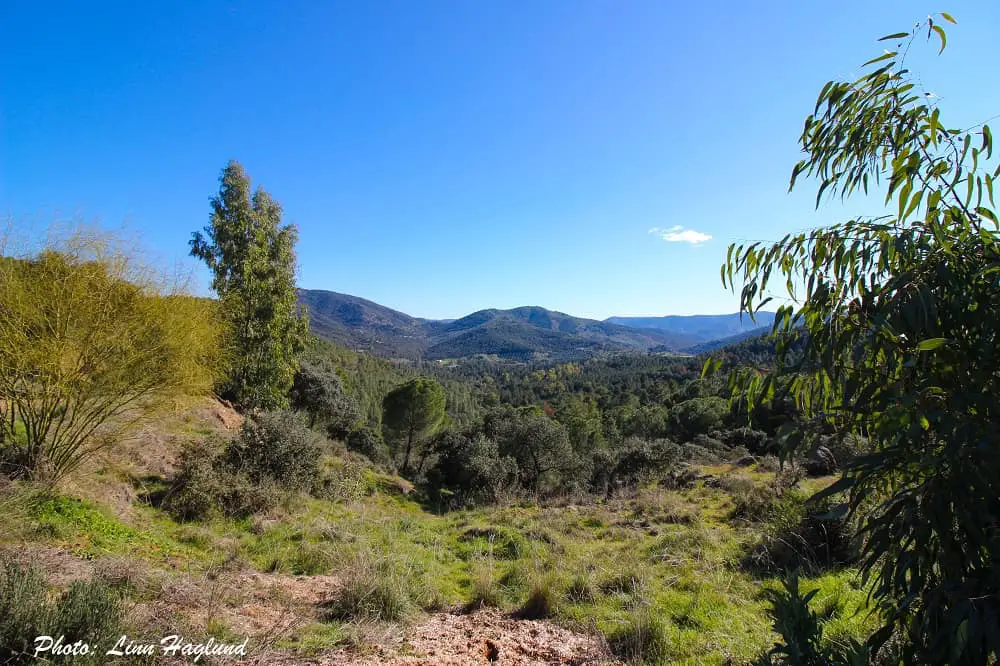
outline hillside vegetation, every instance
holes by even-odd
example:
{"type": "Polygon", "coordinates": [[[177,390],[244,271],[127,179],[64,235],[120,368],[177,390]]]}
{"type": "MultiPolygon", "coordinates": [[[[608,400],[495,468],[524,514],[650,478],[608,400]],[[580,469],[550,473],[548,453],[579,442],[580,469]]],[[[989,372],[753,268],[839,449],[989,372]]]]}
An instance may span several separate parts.
{"type": "MultiPolygon", "coordinates": [[[[811,480],[783,500],[787,506],[779,511],[775,472],[728,466],[690,467],[690,478],[673,489],[653,485],[602,499],[488,506],[441,513],[403,480],[381,473],[334,443],[324,444],[325,490],[317,495],[302,491],[286,494],[268,508],[245,517],[210,516],[180,521],[162,499],[183,463],[183,448],[208,437],[232,437],[240,418],[222,406],[195,400],[148,426],[155,439],[138,439],[93,464],[83,481],[38,501],[21,489],[5,496],[1,522],[5,551],[38,565],[60,588],[75,580],[97,580],[130,600],[125,625],[131,635],[156,636],[166,628],[202,637],[250,639],[253,656],[267,660],[292,657],[344,664],[372,653],[386,663],[417,653],[423,613],[484,613],[487,625],[495,609],[519,619],[553,621],[571,630],[584,650],[601,659],[643,657],[668,663],[718,663],[747,661],[773,643],[763,589],[779,585],[773,571],[749,562],[756,550],[794,518],[802,496],[830,479],[811,480]],[[775,506],[767,515],[744,505],[749,500],[775,506]],[[385,624],[401,623],[402,631],[386,634],[385,624]],[[155,447],[156,457],[133,454],[155,447]]],[[[863,636],[869,621],[855,614],[866,598],[848,569],[820,573],[825,564],[804,580],[804,588],[820,590],[817,602],[827,615],[829,641],[863,636]]],[[[503,663],[527,663],[533,649],[540,663],[552,663],[558,645],[532,648],[517,628],[507,628],[493,638],[503,663]]],[[[471,650],[486,652],[487,639],[473,636],[471,650]]]]}
{"type": "MultiPolygon", "coordinates": [[[[294,284],[296,229],[283,223],[281,206],[233,160],[223,168],[206,229],[192,235],[191,252],[211,269],[216,300],[198,299],[141,267],[112,237],[56,230],[0,260],[0,662],[104,663],[121,635],[155,643],[151,652],[126,642],[119,661],[359,664],[738,664],[800,666],[991,665],[1000,657],[1000,465],[998,457],[998,220],[993,208],[992,137],[988,126],[949,130],[902,65],[920,36],[916,29],[882,38],[898,46],[866,63],[861,79],[824,85],[800,138],[805,155],[791,178],[818,177],[820,191],[846,196],[882,181],[895,213],[729,249],[721,275],[749,313],[771,301],[770,280],[777,275],[801,300],[777,309],[771,331],[700,356],[635,352],[662,333],[573,318],[539,308],[484,311],[450,322],[425,322],[339,295],[310,295],[332,315],[313,324],[322,330],[353,320],[395,336],[412,330],[414,357],[393,361],[312,337],[294,284]],[[166,634],[189,647],[169,655],[156,642],[166,634]]],[[[945,47],[944,13],[918,26],[945,47]]]]}

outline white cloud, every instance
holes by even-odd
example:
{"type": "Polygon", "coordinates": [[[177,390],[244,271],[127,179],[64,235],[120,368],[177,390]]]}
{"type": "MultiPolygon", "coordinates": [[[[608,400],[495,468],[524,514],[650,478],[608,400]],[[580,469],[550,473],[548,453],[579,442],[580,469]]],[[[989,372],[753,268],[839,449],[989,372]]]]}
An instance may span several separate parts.
{"type": "Polygon", "coordinates": [[[697,245],[712,239],[712,236],[692,229],[685,229],[683,226],[677,225],[667,229],[656,227],[649,229],[649,233],[659,236],[663,240],[669,242],[682,242],[697,245]]]}

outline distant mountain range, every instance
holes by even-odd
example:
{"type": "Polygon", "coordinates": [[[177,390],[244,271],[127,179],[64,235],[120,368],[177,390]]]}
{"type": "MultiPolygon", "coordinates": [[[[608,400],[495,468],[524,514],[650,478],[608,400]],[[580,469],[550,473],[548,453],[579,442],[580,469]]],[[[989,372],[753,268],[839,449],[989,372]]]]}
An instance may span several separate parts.
{"type": "MultiPolygon", "coordinates": [[[[299,299],[309,313],[311,327],[318,336],[348,347],[386,357],[430,360],[465,357],[483,354],[506,358],[562,360],[587,357],[606,352],[684,351],[735,335],[752,334],[754,327],[745,315],[741,323],[739,315],[709,315],[651,318],[615,317],[602,321],[576,317],[534,306],[520,307],[509,310],[487,309],[453,320],[430,320],[417,318],[358,297],[324,290],[299,290],[299,299]]],[[[758,325],[770,324],[773,314],[760,314],[758,325]]]]}
{"type": "Polygon", "coordinates": [[[634,328],[662,330],[697,337],[703,342],[739,335],[763,327],[772,325],[775,314],[771,312],[760,312],[755,315],[755,321],[751,321],[749,315],[739,313],[723,315],[698,315],[684,316],[674,315],[659,317],[610,317],[605,321],[634,328]]]}

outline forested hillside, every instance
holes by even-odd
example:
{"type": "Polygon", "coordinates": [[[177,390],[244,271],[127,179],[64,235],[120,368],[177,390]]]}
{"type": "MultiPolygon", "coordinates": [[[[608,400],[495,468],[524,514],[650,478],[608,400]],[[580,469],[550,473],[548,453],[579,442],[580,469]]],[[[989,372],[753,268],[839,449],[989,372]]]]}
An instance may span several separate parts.
{"type": "MultiPolygon", "coordinates": [[[[673,326],[630,326],[576,317],[538,307],[522,307],[509,310],[486,309],[455,320],[439,321],[419,319],[360,298],[323,290],[299,290],[299,299],[309,313],[312,330],[320,337],[351,349],[390,358],[439,360],[484,355],[527,362],[581,359],[612,352],[635,351],[681,352],[692,346],[729,336],[735,330],[742,330],[738,315],[698,318],[696,324],[673,326]]],[[[768,319],[761,313],[761,323],[768,319]]]]}

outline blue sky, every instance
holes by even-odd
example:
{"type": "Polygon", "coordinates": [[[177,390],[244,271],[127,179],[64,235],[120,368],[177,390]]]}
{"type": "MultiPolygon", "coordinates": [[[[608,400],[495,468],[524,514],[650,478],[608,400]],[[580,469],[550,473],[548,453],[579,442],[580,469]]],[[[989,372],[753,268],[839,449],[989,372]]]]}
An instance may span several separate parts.
{"type": "Polygon", "coordinates": [[[206,224],[220,169],[234,157],[285,206],[286,220],[299,226],[300,285],[352,293],[419,316],[445,319],[487,307],[539,305],[582,316],[735,312],[737,297],[722,289],[718,274],[729,241],[772,238],[879,208],[873,201],[812,207],[814,192],[808,184],[785,194],[801,125],[825,81],[852,74],[882,47],[876,37],[907,28],[931,11],[948,10],[960,23],[949,28],[949,49],[938,59],[928,47],[912,63],[940,99],[946,124],[967,126],[1000,112],[992,49],[1000,24],[1000,3],[986,0],[925,7],[919,2],[769,3],[564,0],[205,2],[3,2],[0,11],[0,211],[22,227],[72,217],[136,231],[160,261],[187,261],[204,291],[208,275],[186,256],[190,233],[206,224]]]}

